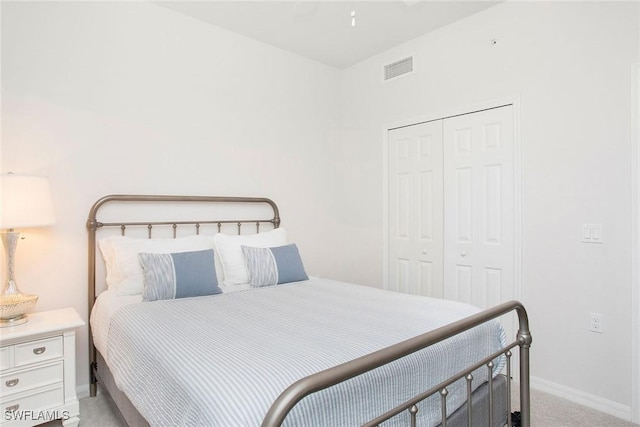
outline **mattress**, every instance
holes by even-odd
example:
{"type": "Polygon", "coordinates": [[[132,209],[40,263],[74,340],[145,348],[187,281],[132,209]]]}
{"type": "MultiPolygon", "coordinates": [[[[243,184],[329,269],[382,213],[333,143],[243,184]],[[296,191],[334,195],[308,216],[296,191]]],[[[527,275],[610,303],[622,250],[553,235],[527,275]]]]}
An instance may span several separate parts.
{"type": "MultiPolygon", "coordinates": [[[[461,303],[414,296],[322,279],[197,298],[139,303],[101,295],[93,311],[91,325],[97,348],[105,357],[117,385],[151,425],[259,426],[270,405],[284,389],[296,380],[476,313],[480,309],[461,303]]],[[[284,425],[309,425],[309,420],[318,425],[353,425],[360,424],[446,378],[504,345],[504,333],[497,322],[491,322],[356,378],[306,397],[293,409],[284,425]]],[[[418,414],[420,425],[438,425],[440,415],[439,396],[423,403],[418,414]]],[[[466,384],[450,386],[447,406],[451,413],[466,400],[466,384]]],[[[407,423],[404,414],[391,423],[407,423]]],[[[476,378],[487,378],[484,370],[477,373],[476,378]]],[[[496,362],[495,373],[501,369],[502,360],[496,362]]]]}

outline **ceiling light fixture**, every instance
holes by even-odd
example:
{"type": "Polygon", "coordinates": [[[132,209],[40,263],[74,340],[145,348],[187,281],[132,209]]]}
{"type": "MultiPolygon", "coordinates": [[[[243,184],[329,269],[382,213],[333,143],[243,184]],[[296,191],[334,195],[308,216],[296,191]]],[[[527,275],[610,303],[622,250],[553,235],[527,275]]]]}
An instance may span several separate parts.
{"type": "Polygon", "coordinates": [[[356,14],[355,10],[353,11],[351,11],[351,26],[354,27],[356,26],[356,19],[355,21],[356,14]]]}

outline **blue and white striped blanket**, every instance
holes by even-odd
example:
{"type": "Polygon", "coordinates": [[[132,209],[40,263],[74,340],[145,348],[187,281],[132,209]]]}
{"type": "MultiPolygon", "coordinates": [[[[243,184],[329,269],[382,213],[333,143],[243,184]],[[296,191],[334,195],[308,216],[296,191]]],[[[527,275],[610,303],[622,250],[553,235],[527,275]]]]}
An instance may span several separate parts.
{"type": "MultiPolygon", "coordinates": [[[[475,313],[480,309],[460,303],[414,296],[322,279],[312,280],[211,296],[134,304],[121,308],[114,314],[109,331],[107,361],[117,384],[152,426],[259,426],[269,407],[282,391],[298,379],[396,343],[475,313]]],[[[344,426],[359,425],[436,384],[501,347],[505,341],[502,329],[497,322],[491,322],[359,377],[304,398],[288,416],[284,425],[307,426],[344,426]]],[[[434,397],[420,407],[419,426],[437,425],[440,415],[439,397],[434,397]]],[[[450,413],[466,400],[466,386],[449,388],[448,407],[450,413]]],[[[485,369],[477,378],[487,376],[485,369]]]]}

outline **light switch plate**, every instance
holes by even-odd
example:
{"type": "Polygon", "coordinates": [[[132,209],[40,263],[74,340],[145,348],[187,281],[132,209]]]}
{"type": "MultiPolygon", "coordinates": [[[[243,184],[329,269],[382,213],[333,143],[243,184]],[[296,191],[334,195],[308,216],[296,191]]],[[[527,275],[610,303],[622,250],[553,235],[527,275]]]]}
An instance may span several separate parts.
{"type": "Polygon", "coordinates": [[[583,224],[582,231],[582,242],[587,243],[603,243],[602,238],[602,224],[583,224]]]}

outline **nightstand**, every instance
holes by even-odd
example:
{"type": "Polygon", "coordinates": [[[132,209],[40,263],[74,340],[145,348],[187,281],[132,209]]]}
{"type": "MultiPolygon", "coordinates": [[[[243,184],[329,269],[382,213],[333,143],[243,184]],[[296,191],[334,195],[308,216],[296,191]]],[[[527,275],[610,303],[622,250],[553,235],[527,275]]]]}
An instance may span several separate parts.
{"type": "Polygon", "coordinates": [[[84,322],[73,308],[64,309],[30,314],[28,322],[24,324],[0,329],[0,425],[10,427],[38,425],[54,419],[61,419],[64,426],[76,427],[79,422],[79,405],[76,393],[76,355],[75,348],[76,328],[83,326],[84,322]]]}

